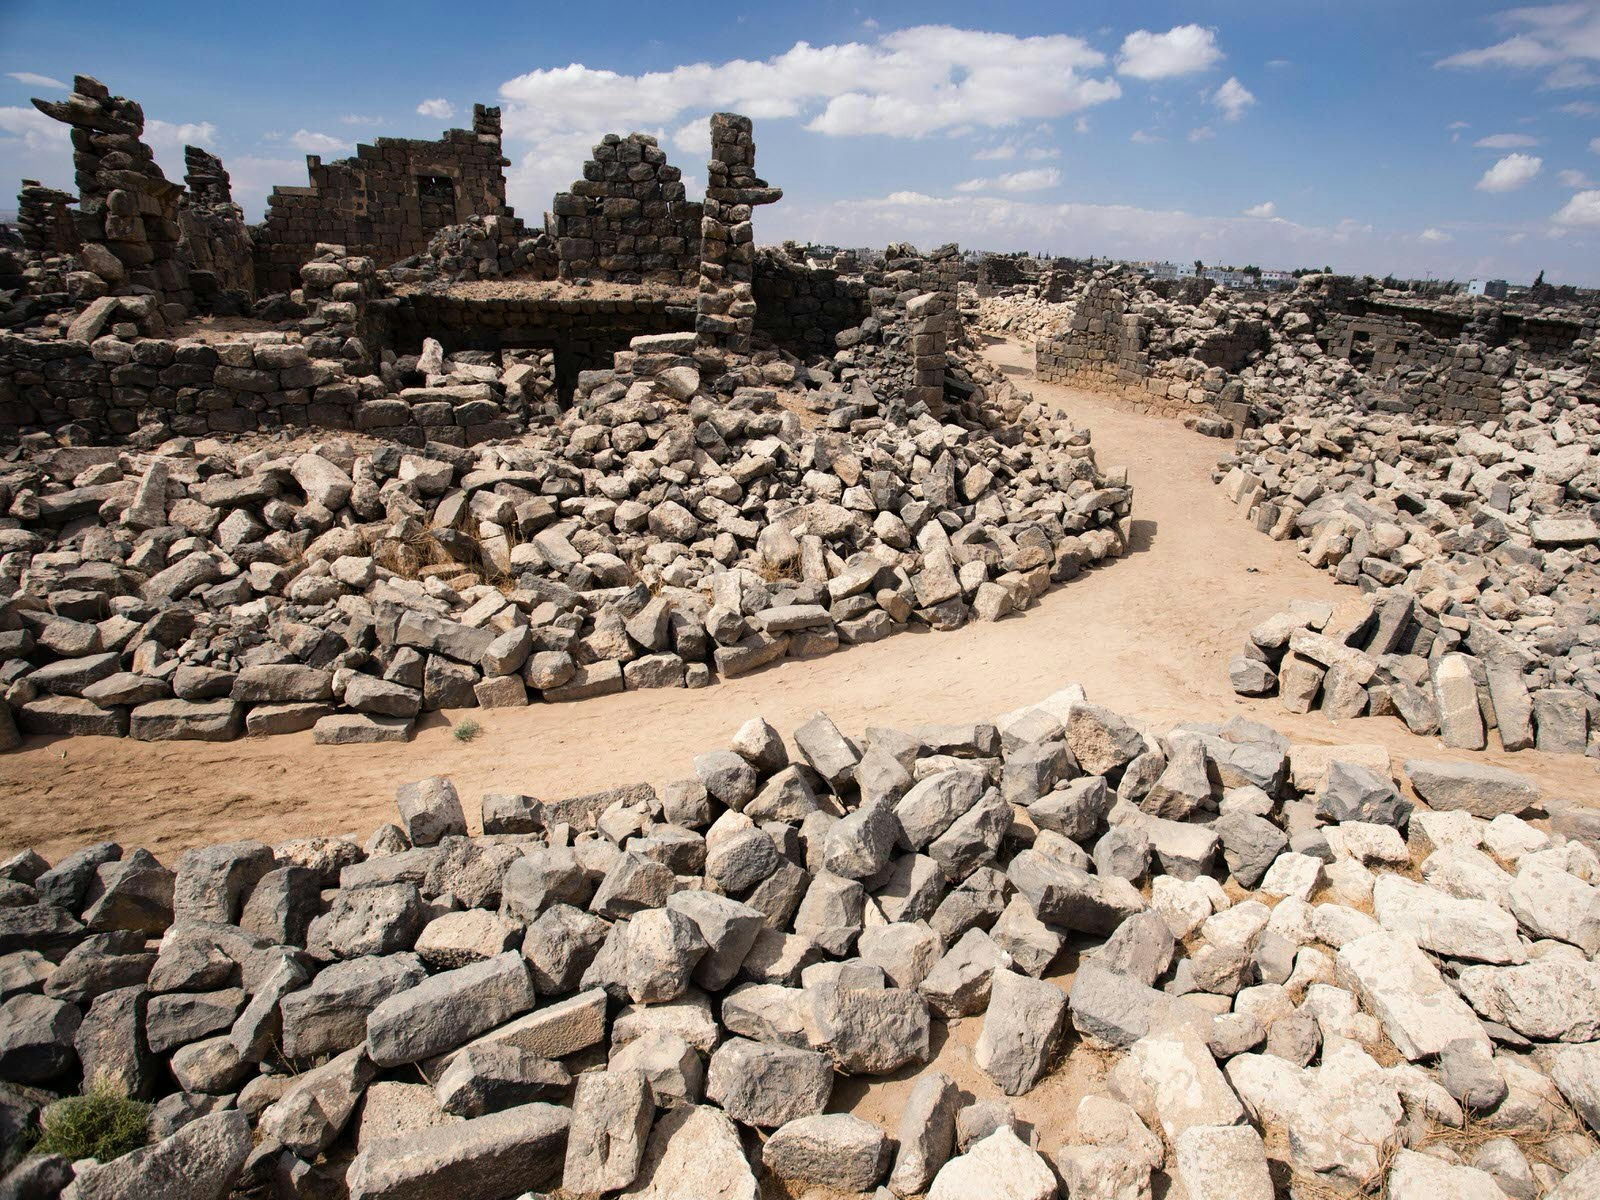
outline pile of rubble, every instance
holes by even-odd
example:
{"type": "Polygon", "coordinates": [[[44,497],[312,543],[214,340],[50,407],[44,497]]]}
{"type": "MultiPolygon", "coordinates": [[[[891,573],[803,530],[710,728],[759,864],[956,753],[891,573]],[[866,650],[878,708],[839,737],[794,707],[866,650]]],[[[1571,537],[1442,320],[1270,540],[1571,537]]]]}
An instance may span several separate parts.
{"type": "Polygon", "coordinates": [[[608,371],[584,372],[574,408],[559,415],[538,361],[499,365],[486,353],[444,354],[439,346],[382,365],[409,413],[504,407],[512,397],[536,419],[522,438],[469,450],[432,440],[418,452],[342,439],[255,449],[181,438],[140,449],[50,446],[0,470],[0,504],[12,519],[0,541],[0,658],[4,689],[0,741],[17,742],[10,718],[25,732],[207,740],[311,728],[325,742],[406,738],[419,711],[587,698],[633,687],[698,686],[788,657],[811,657],[920,625],[944,630],[1026,609],[1053,585],[1121,552],[1131,490],[1097,468],[1088,435],[980,369],[953,382],[967,397],[941,419],[889,392],[881,403],[858,356],[830,389],[800,387],[792,362],[749,362],[710,388],[695,366],[693,334],[638,337],[608,371]],[[740,382],[787,378],[793,390],[740,382]]]}
{"type": "Polygon", "coordinates": [[[960,293],[961,305],[969,323],[980,332],[1028,343],[1036,342],[1072,319],[1073,305],[1070,300],[1065,302],[1050,302],[1041,297],[1036,287],[1029,286],[1011,289],[989,296],[981,295],[972,285],[963,285],[960,293]]]}
{"type": "Polygon", "coordinates": [[[545,801],[508,793],[483,796],[479,837],[448,779],[426,778],[398,789],[399,820],[368,837],[232,843],[187,851],[171,869],[145,851],[105,842],[49,863],[27,850],[0,864],[0,1112],[9,1195],[90,1197],[182,1194],[221,1200],[235,1187],[301,1197],[511,1196],[546,1187],[660,1200],[756,1199],[763,1183],[952,1200],[1108,1200],[1182,1187],[1191,1200],[1263,1200],[1287,1192],[1578,1200],[1599,1189],[1600,1067],[1600,822],[1514,773],[1411,760],[1403,797],[1380,748],[1294,748],[1269,728],[1240,720],[1144,733],[1072,688],[994,721],[847,737],[820,712],[788,739],[757,718],[696,762],[694,778],[545,801]],[[95,1081],[149,1102],[149,1144],[106,1162],[20,1154],[32,1125],[95,1081]],[[838,1077],[877,1078],[932,1065],[948,1026],[978,1020],[969,1093],[936,1068],[918,1076],[893,1131],[832,1107],[838,1077]],[[1008,1105],[1085,1050],[1105,1066],[1061,1128],[1031,1129],[1008,1105]],[[1548,814],[1548,831],[1517,814],[1548,814]]]}
{"type": "Polygon", "coordinates": [[[557,272],[556,242],[546,232],[530,232],[518,218],[503,216],[474,216],[461,224],[449,226],[435,234],[422,254],[401,259],[385,271],[392,283],[457,283],[488,279],[555,279],[557,272]]]}
{"type": "Polygon", "coordinates": [[[1319,708],[1330,720],[1387,715],[1396,717],[1418,736],[1438,735],[1448,747],[1481,750],[1488,744],[1488,731],[1495,730],[1502,750],[1515,751],[1532,748],[1558,753],[1600,753],[1600,721],[1593,720],[1594,697],[1575,687],[1555,685],[1552,667],[1534,667],[1527,655],[1485,626],[1469,622],[1465,632],[1444,623],[1449,619],[1420,606],[1413,594],[1401,588],[1383,588],[1333,604],[1302,601],[1258,624],[1248,635],[1241,654],[1228,664],[1234,691],[1245,696],[1277,695],[1286,710],[1303,714],[1319,708]]]}
{"type": "Polygon", "coordinates": [[[1295,620],[1279,617],[1252,635],[1247,663],[1234,662],[1235,687],[1252,696],[1279,690],[1287,706],[1308,712],[1322,688],[1324,710],[1338,717],[1395,711],[1418,733],[1440,728],[1453,744],[1482,746],[1482,729],[1463,708],[1467,729],[1456,729],[1447,715],[1477,694],[1508,750],[1532,744],[1527,693],[1532,690],[1539,747],[1585,752],[1588,726],[1600,729],[1600,413],[1594,405],[1540,399],[1486,425],[1427,424],[1406,416],[1360,412],[1354,404],[1324,404],[1249,432],[1214,474],[1257,529],[1279,540],[1295,540],[1306,559],[1368,595],[1341,607],[1345,614],[1309,656],[1289,640],[1295,620]]]}

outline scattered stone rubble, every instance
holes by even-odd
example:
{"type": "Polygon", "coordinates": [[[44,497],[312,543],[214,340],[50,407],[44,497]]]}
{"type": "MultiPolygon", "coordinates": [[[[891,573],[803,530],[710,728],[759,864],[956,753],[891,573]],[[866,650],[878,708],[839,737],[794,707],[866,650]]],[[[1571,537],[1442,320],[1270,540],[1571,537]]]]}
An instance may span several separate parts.
{"type": "MultiPolygon", "coordinates": [[[[405,738],[419,711],[580,699],[633,687],[698,686],[788,657],[812,657],[921,624],[945,630],[1027,609],[1051,586],[1120,553],[1130,489],[1098,468],[1087,436],[973,363],[957,382],[971,397],[940,420],[898,399],[880,404],[870,383],[886,343],[858,341],[849,358],[850,391],[795,392],[739,384],[726,400],[703,389],[688,334],[640,338],[609,370],[584,375],[575,408],[512,442],[471,451],[432,440],[417,453],[332,439],[289,450],[177,438],[144,450],[57,446],[0,472],[0,492],[13,527],[0,531],[0,660],[4,660],[5,733],[114,735],[205,740],[314,728],[320,741],[405,738]],[[826,416],[783,406],[811,394],[826,416]]],[[[430,385],[399,392],[412,412],[458,421],[492,389],[517,394],[537,368],[484,366],[433,345],[404,369],[430,385]]],[[[924,298],[900,298],[909,322],[924,298]]],[[[794,367],[774,360],[767,373],[793,377],[794,367]]]]}
{"type": "Polygon", "coordinates": [[[1279,540],[1294,540],[1308,560],[1364,594],[1340,605],[1326,630],[1315,606],[1271,619],[1253,632],[1243,657],[1230,664],[1236,690],[1251,695],[1278,693],[1293,712],[1320,706],[1332,717],[1395,712],[1416,733],[1440,732],[1448,744],[1481,749],[1485,726],[1499,728],[1503,747],[1597,753],[1600,740],[1600,408],[1550,393],[1489,424],[1436,424],[1327,404],[1302,408],[1247,434],[1215,472],[1223,488],[1258,529],[1279,540]]]}
{"type": "Polygon", "coordinates": [[[840,1193],[1019,1200],[1146,1196],[1180,1184],[1190,1198],[1354,1193],[1383,1186],[1399,1200],[1446,1195],[1573,1199],[1594,1194],[1600,1121],[1600,821],[1522,776],[1437,761],[1407,761],[1401,792],[1379,747],[1298,747],[1246,720],[1145,733],[1071,688],[993,721],[846,736],[822,713],[784,738],[758,718],[696,761],[694,778],[557,799],[484,795],[477,836],[450,781],[424,778],[397,791],[397,821],[370,836],[204,846],[165,866],[145,851],[105,842],[49,863],[29,850],[0,863],[0,1108],[9,1194],[131,1197],[164,1194],[181,1172],[184,1196],[510,1197],[549,1188],[660,1199],[759,1196],[764,1178],[840,1193]],[[149,1145],[106,1163],[20,1156],[19,1136],[61,1095],[99,1078],[152,1103],[149,1145]],[[923,1069],[892,1131],[835,1108],[835,1080],[930,1068],[947,1026],[971,1020],[980,1088],[965,1093],[941,1070],[923,1069]],[[1092,1049],[1110,1070],[1058,1126],[1031,1128],[1006,1103],[1092,1049]]]}

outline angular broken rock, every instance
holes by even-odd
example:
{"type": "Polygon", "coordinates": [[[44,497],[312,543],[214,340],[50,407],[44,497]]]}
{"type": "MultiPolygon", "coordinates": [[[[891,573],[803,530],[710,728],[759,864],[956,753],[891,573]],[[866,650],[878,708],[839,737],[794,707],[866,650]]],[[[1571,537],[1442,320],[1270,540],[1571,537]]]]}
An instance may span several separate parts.
{"type": "Polygon", "coordinates": [[[956,1113],[961,1103],[959,1090],[952,1078],[942,1072],[932,1071],[920,1075],[905,1102],[897,1130],[897,1155],[887,1186],[898,1196],[905,1197],[923,1193],[949,1157],[954,1145],[956,1113]]]}
{"type": "Polygon", "coordinates": [[[562,1186],[569,1192],[583,1194],[609,1192],[629,1185],[636,1177],[654,1116],[654,1105],[643,1073],[630,1069],[610,1069],[582,1074],[578,1078],[567,1141],[562,1186]]]}
{"type": "Polygon", "coordinates": [[[927,1193],[927,1200],[969,1200],[980,1196],[988,1200],[1053,1200],[1058,1195],[1055,1176],[1042,1158],[1020,1140],[1010,1127],[1004,1126],[970,1146],[965,1154],[950,1160],[940,1169],[927,1193]]]}
{"type": "Polygon", "coordinates": [[[369,1055],[380,1066],[394,1066],[440,1055],[527,1012],[535,1003],[535,991],[525,963],[519,953],[509,952],[480,963],[440,973],[379,1004],[367,1018],[369,1055]]]}
{"type": "Polygon", "coordinates": [[[1019,1095],[1029,1091],[1048,1070],[1062,1035],[1067,1009],[1067,995],[1053,983],[1034,979],[1006,970],[997,970],[992,979],[989,1005],[980,1035],[973,1052],[973,1060],[1007,1095],[1019,1095]]]}
{"type": "Polygon", "coordinates": [[[449,780],[441,777],[430,777],[402,785],[396,792],[396,801],[402,822],[412,846],[432,846],[448,836],[464,836],[467,830],[464,812],[455,788],[449,780]]]}
{"type": "Polygon", "coordinates": [[[833,1071],[827,1056],[812,1051],[733,1038],[719,1046],[710,1061],[706,1085],[706,1097],[743,1124],[773,1129],[795,1119],[823,1112],[832,1089],[833,1071]]]}
{"type": "Polygon", "coordinates": [[[774,1132],[762,1148],[762,1162],[769,1172],[781,1179],[815,1185],[844,1192],[867,1192],[879,1182],[888,1163],[889,1147],[885,1135],[876,1125],[847,1113],[804,1117],[787,1123],[774,1132]]]}
{"type": "Polygon", "coordinates": [[[1378,1017],[1397,1049],[1410,1061],[1437,1056],[1449,1042],[1461,1038],[1488,1041],[1482,1025],[1454,990],[1444,982],[1437,968],[1411,939],[1401,934],[1386,931],[1368,934],[1342,945],[1336,957],[1339,981],[1359,995],[1365,1005],[1378,1017]]]}
{"type": "Polygon", "coordinates": [[[102,1164],[91,1164],[79,1168],[72,1187],[80,1200],[121,1200],[131,1197],[171,1197],[175,1200],[226,1200],[243,1169],[252,1145],[249,1125],[243,1112],[232,1110],[201,1117],[189,1123],[168,1138],[102,1164]]]}
{"type": "Polygon", "coordinates": [[[691,1106],[667,1111],[655,1122],[633,1188],[621,1194],[617,1200],[759,1200],[760,1191],[744,1153],[736,1125],[721,1111],[711,1106],[691,1106]]]}
{"type": "Polygon", "coordinates": [[[538,1101],[560,1102],[571,1083],[571,1076],[560,1064],[518,1047],[503,1043],[481,1043],[464,1049],[455,1056],[435,1084],[435,1093],[443,1112],[465,1117],[474,1117],[538,1101]]]}
{"type": "Polygon", "coordinates": [[[1410,759],[1404,762],[1405,773],[1417,795],[1431,808],[1437,811],[1464,811],[1488,821],[1505,813],[1517,814],[1538,803],[1541,797],[1541,788],[1537,781],[1527,775],[1486,764],[1456,762],[1449,760],[1410,759]]]}
{"type": "Polygon", "coordinates": [[[470,1120],[420,1129],[364,1147],[351,1162],[346,1178],[350,1200],[412,1200],[434,1196],[506,1197],[560,1181],[570,1116],[566,1108],[542,1103],[521,1106],[470,1120]]]}

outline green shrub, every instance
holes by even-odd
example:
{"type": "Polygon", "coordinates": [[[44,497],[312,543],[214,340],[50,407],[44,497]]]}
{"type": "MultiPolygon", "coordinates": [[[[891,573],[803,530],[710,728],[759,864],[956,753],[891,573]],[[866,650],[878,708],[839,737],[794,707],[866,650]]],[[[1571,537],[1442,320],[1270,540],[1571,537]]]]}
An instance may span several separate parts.
{"type": "Polygon", "coordinates": [[[459,742],[466,743],[476,738],[481,731],[481,726],[474,720],[469,718],[460,721],[452,727],[452,736],[459,742]]]}
{"type": "Polygon", "coordinates": [[[59,1154],[71,1160],[91,1157],[103,1162],[119,1157],[147,1143],[149,1105],[126,1096],[113,1084],[98,1080],[82,1095],[66,1099],[47,1107],[41,1115],[41,1132],[31,1151],[40,1154],[59,1154]]]}

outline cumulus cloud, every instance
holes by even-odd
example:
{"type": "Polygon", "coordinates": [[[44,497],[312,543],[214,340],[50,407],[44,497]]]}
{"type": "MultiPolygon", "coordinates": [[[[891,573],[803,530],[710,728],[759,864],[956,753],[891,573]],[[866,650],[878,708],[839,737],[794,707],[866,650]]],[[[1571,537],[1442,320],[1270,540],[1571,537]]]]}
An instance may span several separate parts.
{"type": "Polygon", "coordinates": [[[625,74],[580,64],[534,70],[506,81],[500,88],[507,143],[517,161],[507,180],[515,204],[539,208],[578,174],[587,150],[604,132],[677,125],[696,114],[732,109],[758,120],[791,119],[810,131],[829,136],[875,135],[912,138],[1002,129],[1066,116],[1121,97],[1117,79],[1101,72],[1107,57],[1080,38],[1060,34],[1028,37],[934,25],[893,31],[862,41],[817,45],[801,42],[767,59],[693,63],[641,74],[625,74]]]}
{"type": "Polygon", "coordinates": [[[1586,189],[1598,186],[1581,171],[1568,169],[1559,172],[1557,177],[1560,184],[1564,187],[1575,189],[1586,189]]]}
{"type": "Polygon", "coordinates": [[[1190,130],[1187,136],[1189,142],[1194,143],[1214,139],[1216,135],[1215,130],[1209,126],[1201,126],[1190,130]]]}
{"type": "Polygon", "coordinates": [[[186,123],[174,123],[158,119],[146,120],[145,131],[145,140],[153,149],[176,148],[188,145],[206,146],[215,145],[218,139],[218,129],[212,122],[186,123]]]}
{"type": "Polygon", "coordinates": [[[957,191],[968,193],[987,191],[997,191],[1009,193],[1023,193],[1048,189],[1057,185],[1061,178],[1061,172],[1054,168],[1039,168],[1007,173],[996,177],[970,179],[955,185],[957,191]]]}
{"type": "Polygon", "coordinates": [[[1271,218],[1276,216],[1276,204],[1271,201],[1266,201],[1247,208],[1243,212],[1243,216],[1254,218],[1271,218]]]}
{"type": "Polygon", "coordinates": [[[1600,226],[1600,190],[1584,190],[1573,195],[1569,200],[1551,219],[1555,225],[1565,227],[1591,227],[1600,226]]]}
{"type": "Polygon", "coordinates": [[[1049,147],[1035,146],[1027,149],[1024,153],[1024,157],[1031,161],[1040,161],[1058,158],[1062,152],[1056,147],[1049,147]]]}
{"type": "Polygon", "coordinates": [[[1474,144],[1477,148],[1496,149],[1515,149],[1535,146],[1539,144],[1541,139],[1526,134],[1508,133],[1502,133],[1484,137],[1478,140],[1474,144]]]}
{"type": "Polygon", "coordinates": [[[1513,153],[1502,158],[1487,170],[1475,186],[1477,190],[1494,193],[1508,192],[1519,188],[1530,182],[1539,174],[1542,167],[1542,157],[1513,153]]]}
{"type": "Polygon", "coordinates": [[[1230,76],[1212,95],[1211,102],[1219,109],[1226,120],[1235,121],[1241,118],[1247,109],[1256,103],[1256,97],[1235,78],[1230,76]]]}
{"type": "Polygon", "coordinates": [[[69,127],[48,117],[32,107],[6,106],[0,109],[0,141],[15,141],[29,151],[48,152],[65,149],[71,145],[69,127]]]}
{"type": "Polygon", "coordinates": [[[1164,138],[1157,134],[1141,129],[1137,129],[1130,136],[1130,141],[1136,144],[1146,145],[1164,142],[1164,138]]]}
{"type": "Polygon", "coordinates": [[[1002,161],[1014,158],[1018,152],[1015,144],[1009,141],[996,145],[980,149],[971,156],[974,161],[1002,161]]]}
{"type": "Polygon", "coordinates": [[[710,135],[708,118],[687,123],[675,130],[672,136],[673,146],[686,154],[695,156],[696,161],[704,161],[709,159],[710,151],[710,135]]]}
{"type": "Polygon", "coordinates": [[[1420,242],[1435,244],[1447,243],[1453,240],[1450,235],[1436,228],[1430,227],[1423,230],[1418,236],[1420,242]]]}
{"type": "Polygon", "coordinates": [[[7,73],[8,77],[27,86],[60,90],[66,90],[69,84],[49,76],[37,73],[25,71],[7,73]]]}
{"type": "Polygon", "coordinates": [[[350,145],[349,140],[302,128],[285,138],[289,145],[310,154],[323,154],[334,153],[347,149],[350,145]]]}
{"type": "Polygon", "coordinates": [[[420,115],[440,120],[448,120],[455,115],[455,106],[445,98],[426,99],[418,104],[415,111],[420,115]]]}
{"type": "Polygon", "coordinates": [[[1213,30],[1194,24],[1185,24],[1160,34],[1145,30],[1134,31],[1125,37],[1115,65],[1119,74],[1148,81],[1194,73],[1211,67],[1223,58],[1213,30]]]}

